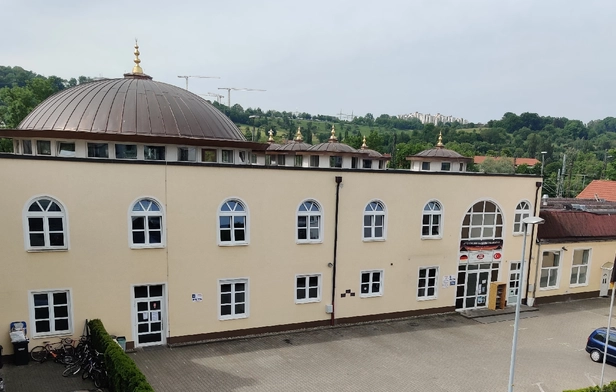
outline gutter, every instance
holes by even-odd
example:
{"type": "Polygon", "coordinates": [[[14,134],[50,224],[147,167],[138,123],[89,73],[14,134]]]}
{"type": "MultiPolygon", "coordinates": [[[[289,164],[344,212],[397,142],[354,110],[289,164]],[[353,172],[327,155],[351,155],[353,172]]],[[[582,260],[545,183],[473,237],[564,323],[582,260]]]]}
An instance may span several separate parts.
{"type": "Polygon", "coordinates": [[[336,282],[337,260],[337,252],[338,232],[339,210],[339,192],[342,181],[342,176],[335,176],[336,188],[335,216],[334,244],[333,257],[333,265],[332,288],[331,305],[332,309],[331,314],[331,325],[334,326],[335,324],[335,296],[336,282]]]}

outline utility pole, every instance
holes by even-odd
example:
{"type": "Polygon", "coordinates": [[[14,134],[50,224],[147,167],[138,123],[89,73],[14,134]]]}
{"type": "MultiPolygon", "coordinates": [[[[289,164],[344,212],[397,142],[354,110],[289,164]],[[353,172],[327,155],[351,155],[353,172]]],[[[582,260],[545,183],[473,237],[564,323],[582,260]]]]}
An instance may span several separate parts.
{"type": "Polygon", "coordinates": [[[239,88],[217,88],[219,89],[228,91],[228,105],[227,105],[230,109],[231,105],[230,106],[231,99],[230,101],[231,95],[230,91],[259,91],[263,92],[267,90],[259,89],[239,88]]]}
{"type": "Polygon", "coordinates": [[[566,170],[566,154],[563,154],[563,159],[562,168],[559,177],[559,190],[558,197],[562,197],[563,192],[564,188],[564,181],[566,170]]]}
{"type": "Polygon", "coordinates": [[[544,164],[546,151],[541,151],[542,158],[541,167],[541,176],[543,180],[544,170],[544,164]]]}
{"type": "Polygon", "coordinates": [[[608,155],[608,151],[606,150],[605,149],[604,156],[604,161],[603,174],[600,178],[607,179],[606,170],[607,172],[607,162],[608,158],[612,158],[612,156],[610,155],[608,155]]]}
{"type": "Polygon", "coordinates": [[[185,89],[188,90],[188,79],[191,78],[211,78],[220,79],[220,77],[202,76],[178,76],[178,78],[184,78],[186,82],[186,86],[185,89]]]}

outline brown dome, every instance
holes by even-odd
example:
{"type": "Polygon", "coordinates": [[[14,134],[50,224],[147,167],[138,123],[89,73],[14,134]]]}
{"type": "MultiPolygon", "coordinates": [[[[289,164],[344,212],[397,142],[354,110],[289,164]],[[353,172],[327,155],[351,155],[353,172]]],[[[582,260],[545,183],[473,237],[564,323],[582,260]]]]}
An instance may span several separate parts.
{"type": "Polygon", "coordinates": [[[151,136],[208,140],[246,142],[244,136],[230,119],[204,99],[184,89],[164,83],[154,81],[144,75],[126,74],[125,78],[101,80],[83,84],[59,92],[42,102],[19,124],[17,130],[50,131],[89,133],[95,138],[94,134],[151,136]]]}
{"type": "Polygon", "coordinates": [[[438,147],[422,151],[412,156],[417,157],[422,157],[455,158],[466,158],[458,153],[452,150],[447,149],[438,147]]]}

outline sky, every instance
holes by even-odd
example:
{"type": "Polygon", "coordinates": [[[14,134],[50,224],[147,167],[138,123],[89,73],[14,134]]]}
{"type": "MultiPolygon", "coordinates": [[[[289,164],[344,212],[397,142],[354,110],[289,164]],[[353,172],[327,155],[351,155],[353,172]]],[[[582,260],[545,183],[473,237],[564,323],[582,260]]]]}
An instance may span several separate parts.
{"type": "Polygon", "coordinates": [[[379,0],[314,0],[303,2],[276,0],[187,0],[163,1],[1,0],[4,38],[0,43],[0,65],[18,66],[46,76],[54,75],[67,79],[80,76],[118,78],[132,69],[134,39],[138,37],[143,71],[158,81],[185,87],[184,75],[221,77],[189,79],[189,90],[198,94],[217,93],[228,96],[220,87],[262,89],[267,91],[232,91],[230,103],[266,110],[295,111],[326,115],[349,114],[397,115],[414,112],[450,115],[481,123],[500,118],[507,112],[528,112],[588,121],[616,115],[616,22],[616,1],[608,0],[379,0]]]}

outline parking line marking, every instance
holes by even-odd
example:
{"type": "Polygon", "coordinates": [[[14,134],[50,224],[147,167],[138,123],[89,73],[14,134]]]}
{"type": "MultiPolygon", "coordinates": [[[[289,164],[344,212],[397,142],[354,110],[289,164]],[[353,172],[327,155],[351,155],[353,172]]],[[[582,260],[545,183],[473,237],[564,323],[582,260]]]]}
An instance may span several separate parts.
{"type": "Polygon", "coordinates": [[[587,378],[592,384],[592,386],[597,386],[597,385],[594,381],[592,377],[591,377],[589,373],[585,373],[585,375],[587,378]]]}
{"type": "Polygon", "coordinates": [[[545,391],[542,387],[542,385],[541,387],[542,382],[539,382],[532,385],[534,385],[538,386],[538,387],[541,392],[545,392],[545,391]]]}

